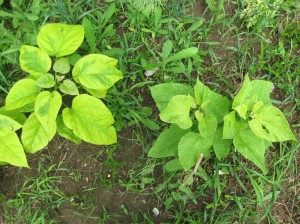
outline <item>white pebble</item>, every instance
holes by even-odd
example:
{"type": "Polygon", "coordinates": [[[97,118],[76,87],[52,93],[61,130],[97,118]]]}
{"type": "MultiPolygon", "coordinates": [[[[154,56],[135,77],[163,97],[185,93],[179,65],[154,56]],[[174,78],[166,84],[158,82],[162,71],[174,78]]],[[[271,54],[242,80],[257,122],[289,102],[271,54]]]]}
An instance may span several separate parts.
{"type": "Polygon", "coordinates": [[[159,215],[159,210],[155,207],[153,210],[154,215],[157,216],[159,215]]]}

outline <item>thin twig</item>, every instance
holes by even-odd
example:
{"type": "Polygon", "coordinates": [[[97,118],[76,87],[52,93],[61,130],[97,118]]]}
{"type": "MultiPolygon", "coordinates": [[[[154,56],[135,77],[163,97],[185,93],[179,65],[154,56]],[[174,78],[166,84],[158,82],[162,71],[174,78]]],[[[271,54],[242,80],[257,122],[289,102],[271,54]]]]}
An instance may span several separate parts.
{"type": "Polygon", "coordinates": [[[204,156],[202,153],[201,153],[193,170],[183,181],[183,184],[186,184],[186,181],[192,177],[193,177],[193,176],[197,171],[201,163],[204,156]]]}

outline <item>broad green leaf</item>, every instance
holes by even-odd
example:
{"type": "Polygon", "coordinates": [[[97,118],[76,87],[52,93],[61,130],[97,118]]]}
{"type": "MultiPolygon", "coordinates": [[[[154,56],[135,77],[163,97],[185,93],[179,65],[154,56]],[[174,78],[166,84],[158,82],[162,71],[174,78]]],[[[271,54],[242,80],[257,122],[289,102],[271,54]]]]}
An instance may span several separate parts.
{"type": "MultiPolygon", "coordinates": [[[[116,67],[118,63],[118,60],[114,58],[106,56],[107,55],[97,54],[89,54],[89,55],[82,57],[79,59],[74,66],[76,66],[77,63],[77,68],[77,69],[81,70],[89,68],[88,64],[90,64],[94,65],[95,63],[99,63],[98,66],[101,67],[116,67]]],[[[79,70],[78,72],[74,72],[76,73],[80,73],[79,70]]]]}
{"type": "Polygon", "coordinates": [[[172,156],[177,156],[178,154],[178,144],[180,140],[186,133],[190,132],[190,129],[184,130],[180,128],[176,125],[171,125],[168,129],[164,130],[159,136],[154,145],[150,150],[148,154],[148,156],[156,158],[160,158],[172,156]]]}
{"type": "Polygon", "coordinates": [[[64,93],[70,95],[79,95],[79,92],[77,87],[75,83],[72,81],[68,79],[67,79],[65,80],[64,80],[62,84],[59,86],[59,90],[64,93]]]}
{"type": "Polygon", "coordinates": [[[173,97],[177,95],[189,95],[193,96],[193,89],[189,86],[184,84],[174,83],[166,83],[162,84],[156,85],[150,88],[151,92],[151,94],[160,112],[162,112],[168,104],[173,97]]]}
{"type": "Polygon", "coordinates": [[[0,161],[6,163],[8,163],[15,166],[28,167],[26,156],[22,145],[19,140],[18,136],[15,132],[11,132],[4,136],[0,136],[0,161]]]}
{"type": "Polygon", "coordinates": [[[240,90],[234,99],[232,106],[232,108],[236,110],[240,116],[244,119],[247,119],[246,115],[249,110],[253,108],[253,107],[258,101],[262,101],[265,106],[273,104],[270,98],[270,93],[273,86],[274,85],[270,82],[261,80],[257,80],[251,81],[250,80],[248,75],[246,75],[244,82],[240,90]]]}
{"type": "Polygon", "coordinates": [[[178,154],[180,161],[181,164],[184,170],[187,171],[192,167],[195,165],[201,154],[202,154],[206,157],[209,157],[210,151],[210,147],[213,145],[209,142],[198,133],[193,132],[189,132],[182,137],[178,145],[178,154]]]}
{"type": "Polygon", "coordinates": [[[248,111],[252,109],[255,104],[259,101],[262,101],[268,105],[272,104],[269,95],[272,87],[272,83],[270,82],[258,80],[250,81],[249,77],[250,76],[246,75],[244,82],[240,90],[234,99],[232,106],[233,110],[234,108],[243,119],[247,119],[246,115],[248,111]]]}
{"type": "Polygon", "coordinates": [[[162,60],[164,63],[170,54],[172,50],[173,45],[172,41],[168,40],[164,43],[162,51],[162,60]]]}
{"type": "Polygon", "coordinates": [[[237,112],[233,111],[229,113],[224,117],[223,138],[224,139],[232,139],[237,135],[243,131],[248,126],[247,123],[239,121],[236,118],[236,113],[237,112]]]}
{"type": "Polygon", "coordinates": [[[105,97],[107,93],[107,89],[90,89],[86,87],[83,86],[84,89],[89,93],[94,96],[98,98],[103,98],[105,97]]]}
{"type": "Polygon", "coordinates": [[[201,136],[205,138],[206,140],[212,144],[214,138],[216,133],[217,125],[217,120],[215,116],[211,114],[207,114],[199,121],[198,126],[199,131],[201,136]]]}
{"type": "Polygon", "coordinates": [[[191,57],[198,53],[198,48],[194,47],[190,47],[192,48],[189,48],[182,50],[179,52],[175,54],[170,56],[166,59],[166,63],[174,61],[179,60],[186,58],[191,57]]]}
{"type": "Polygon", "coordinates": [[[35,111],[34,110],[35,101],[33,102],[32,102],[28,104],[26,104],[26,105],[22,107],[17,109],[19,111],[23,113],[27,113],[35,111]]]}
{"type": "Polygon", "coordinates": [[[260,110],[263,109],[264,105],[262,101],[258,101],[253,107],[252,109],[252,113],[256,113],[260,110]]]}
{"type": "Polygon", "coordinates": [[[247,116],[248,106],[245,104],[242,104],[238,105],[238,106],[234,108],[236,110],[240,117],[244,119],[245,121],[247,118],[246,114],[247,116]]]}
{"type": "Polygon", "coordinates": [[[217,93],[212,92],[206,102],[208,102],[206,106],[206,107],[202,108],[205,113],[206,114],[210,114],[214,115],[217,119],[218,123],[222,122],[224,118],[224,116],[228,113],[230,104],[229,100],[221,95],[217,93]]]}
{"type": "Polygon", "coordinates": [[[42,91],[38,96],[36,100],[35,107],[34,111],[37,118],[41,124],[50,136],[52,136],[51,132],[52,133],[56,133],[56,119],[60,108],[62,104],[62,98],[60,94],[56,91],[51,92],[47,91],[42,91]]]}
{"type": "Polygon", "coordinates": [[[72,109],[67,108],[63,110],[63,120],[66,126],[73,131],[74,134],[83,140],[94,144],[105,145],[116,143],[117,139],[116,132],[112,124],[115,122],[111,113],[107,108],[102,101],[92,96],[86,94],[82,94],[74,98],[72,105],[72,109]]]}
{"type": "Polygon", "coordinates": [[[165,166],[166,170],[167,171],[171,172],[176,171],[182,169],[182,168],[179,158],[175,158],[177,159],[174,159],[170,161],[167,162],[165,166]]]}
{"type": "Polygon", "coordinates": [[[14,132],[21,128],[23,126],[8,116],[6,116],[2,114],[0,114],[0,136],[4,136],[10,134],[8,133],[14,132]]]}
{"type": "Polygon", "coordinates": [[[6,98],[6,107],[5,105],[6,110],[12,110],[20,108],[30,103],[34,102],[37,96],[40,91],[40,87],[36,86],[36,81],[35,81],[31,79],[21,79],[13,85],[13,86],[10,90],[6,98]]]}
{"type": "Polygon", "coordinates": [[[22,70],[30,74],[37,75],[41,75],[46,73],[50,70],[52,62],[51,63],[51,58],[49,57],[47,53],[36,47],[26,45],[22,45],[21,49],[20,50],[20,55],[19,59],[22,70]]]}
{"type": "Polygon", "coordinates": [[[123,76],[122,72],[115,68],[110,67],[99,69],[98,67],[98,71],[95,66],[94,69],[90,70],[89,73],[81,73],[78,77],[79,83],[80,83],[84,86],[90,89],[108,89],[112,87],[115,83],[116,82],[123,78],[123,76]]]}
{"type": "Polygon", "coordinates": [[[62,116],[58,116],[56,121],[57,123],[57,133],[61,136],[77,144],[81,143],[81,139],[74,134],[72,130],[67,127],[64,123],[62,116]]]}
{"type": "Polygon", "coordinates": [[[53,70],[56,72],[57,72],[61,74],[67,74],[70,70],[71,69],[70,64],[68,58],[62,57],[64,58],[60,58],[56,60],[53,66],[53,70]]]}
{"type": "Polygon", "coordinates": [[[245,100],[251,95],[252,91],[252,87],[251,82],[248,75],[246,75],[243,83],[241,88],[237,94],[234,98],[232,105],[232,107],[233,109],[238,106],[242,104],[245,104],[245,100]]]}
{"type": "Polygon", "coordinates": [[[5,110],[5,107],[1,107],[3,108],[0,108],[0,114],[3,115],[4,115],[12,119],[22,125],[23,125],[27,118],[25,115],[18,110],[5,110]]]}
{"type": "Polygon", "coordinates": [[[196,119],[199,121],[201,121],[203,119],[204,115],[205,114],[199,111],[201,110],[196,110],[194,114],[196,119]]]}
{"type": "Polygon", "coordinates": [[[218,129],[217,127],[216,133],[213,140],[213,145],[214,151],[219,161],[220,159],[220,161],[226,156],[227,156],[230,151],[230,148],[232,144],[232,140],[227,139],[223,139],[223,130],[220,126],[218,129]]]}
{"type": "Polygon", "coordinates": [[[201,105],[201,109],[206,113],[204,114],[210,114],[214,115],[217,119],[218,123],[222,122],[225,115],[228,113],[230,104],[229,100],[221,95],[212,91],[198,80],[194,88],[195,96],[198,105],[201,105]]]}
{"type": "Polygon", "coordinates": [[[251,161],[265,173],[269,172],[268,171],[265,165],[265,159],[264,154],[266,149],[265,142],[262,138],[257,137],[251,130],[245,130],[242,132],[233,139],[233,143],[236,149],[247,159],[251,161]]]}
{"type": "Polygon", "coordinates": [[[84,30],[83,26],[79,25],[70,25],[58,23],[50,23],[52,24],[47,24],[42,27],[37,37],[37,43],[40,49],[46,52],[51,56],[60,57],[74,53],[79,47],[83,41],[84,37],[84,30]]]}
{"type": "Polygon", "coordinates": [[[93,53],[95,51],[96,45],[96,33],[94,28],[91,22],[88,18],[84,17],[82,21],[82,24],[84,28],[86,41],[88,44],[90,48],[90,51],[88,52],[93,53]]]}
{"type": "Polygon", "coordinates": [[[262,101],[265,106],[272,105],[272,101],[270,98],[270,94],[272,90],[273,86],[273,83],[268,81],[260,80],[254,80],[252,81],[251,82],[252,90],[252,94],[257,96],[257,101],[262,101]]]}
{"type": "Polygon", "coordinates": [[[204,95],[206,95],[206,96],[210,94],[211,90],[206,86],[199,81],[199,80],[198,78],[194,87],[195,98],[198,105],[200,105],[205,101],[208,99],[204,99],[204,95]]]}
{"type": "Polygon", "coordinates": [[[36,85],[41,88],[51,88],[55,86],[54,76],[49,73],[48,73],[41,75],[36,81],[36,85]]]}
{"type": "Polygon", "coordinates": [[[171,100],[166,107],[160,114],[160,119],[165,122],[169,123],[176,124],[181,128],[183,129],[187,129],[191,127],[193,123],[190,117],[190,112],[191,108],[195,108],[196,107],[196,103],[194,98],[190,96],[180,95],[175,95],[171,100]]]}
{"type": "Polygon", "coordinates": [[[264,107],[260,110],[255,113],[253,118],[250,122],[249,120],[249,125],[252,130],[255,134],[261,138],[262,138],[266,139],[272,142],[278,142],[290,140],[295,140],[295,137],[289,127],[289,124],[284,115],[279,109],[273,106],[266,106],[268,107],[264,107]]]}
{"type": "Polygon", "coordinates": [[[69,61],[70,65],[74,66],[81,57],[82,59],[82,56],[81,55],[77,53],[73,53],[73,54],[67,56],[67,57],[69,61]]]}
{"type": "MultiPolygon", "coordinates": [[[[55,132],[50,133],[49,130],[46,130],[39,121],[36,116],[33,112],[26,121],[23,127],[21,136],[22,142],[26,152],[29,153],[34,153],[42,149],[47,146],[49,141],[54,137],[55,133],[55,132]]],[[[53,126],[50,130],[54,130],[53,126]]]]}
{"type": "Polygon", "coordinates": [[[122,72],[115,68],[117,63],[117,59],[111,58],[104,55],[98,54],[90,54],[78,60],[73,69],[72,74],[76,82],[77,82],[90,89],[108,89],[114,85],[114,83],[123,78],[122,72]]]}

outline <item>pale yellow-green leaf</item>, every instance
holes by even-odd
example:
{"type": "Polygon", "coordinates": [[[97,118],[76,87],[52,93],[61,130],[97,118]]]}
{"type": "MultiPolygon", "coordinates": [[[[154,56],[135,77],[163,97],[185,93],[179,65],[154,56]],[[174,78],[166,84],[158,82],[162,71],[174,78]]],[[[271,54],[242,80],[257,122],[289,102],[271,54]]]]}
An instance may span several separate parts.
{"type": "Polygon", "coordinates": [[[19,59],[22,70],[30,74],[37,76],[47,73],[50,69],[52,64],[51,59],[48,55],[47,53],[36,47],[26,45],[22,45],[21,49],[20,50],[20,55],[19,59]]]}
{"type": "Polygon", "coordinates": [[[73,69],[72,74],[76,82],[81,84],[88,89],[92,89],[99,90],[97,89],[106,90],[113,86],[115,82],[123,78],[123,73],[116,68],[117,63],[117,59],[111,58],[104,55],[98,54],[90,54],[78,60],[73,69]]]}
{"type": "Polygon", "coordinates": [[[20,108],[30,103],[34,102],[37,96],[40,91],[40,87],[36,86],[36,81],[31,79],[21,79],[13,85],[13,86],[10,90],[6,98],[6,110],[12,110],[20,108]]]}
{"type": "Polygon", "coordinates": [[[191,108],[195,108],[196,104],[195,99],[191,96],[179,95],[175,95],[170,101],[167,105],[165,109],[160,113],[160,119],[165,122],[175,124],[179,126],[179,127],[183,129],[187,129],[191,127],[192,125],[192,121],[190,116],[190,112],[191,108]]]}
{"type": "Polygon", "coordinates": [[[72,130],[67,127],[64,123],[62,116],[58,116],[56,121],[57,123],[57,133],[61,136],[68,139],[73,142],[77,144],[81,143],[81,139],[74,134],[72,130]]]}
{"type": "Polygon", "coordinates": [[[295,137],[291,130],[289,126],[289,124],[284,115],[279,109],[273,106],[266,106],[268,107],[264,107],[260,110],[255,113],[254,112],[254,117],[250,122],[249,120],[249,125],[252,130],[258,137],[266,139],[272,142],[280,142],[290,140],[295,140],[295,137]]]}
{"type": "MultiPolygon", "coordinates": [[[[26,121],[23,127],[22,132],[21,138],[24,148],[27,153],[34,153],[42,149],[47,146],[49,141],[54,137],[55,133],[56,132],[50,132],[44,128],[37,118],[35,114],[36,113],[32,113],[26,121]]],[[[55,128],[51,127],[50,130],[51,131],[55,130],[55,128]]]]}
{"type": "Polygon", "coordinates": [[[0,134],[0,161],[6,163],[8,163],[15,166],[28,167],[26,156],[22,145],[19,140],[18,136],[15,132],[11,132],[6,135],[2,136],[0,134]]]}
{"type": "Polygon", "coordinates": [[[70,64],[68,58],[62,57],[64,58],[60,58],[56,60],[53,66],[53,70],[56,72],[57,72],[61,74],[67,74],[70,70],[71,69],[70,64]]]}
{"type": "Polygon", "coordinates": [[[66,126],[73,131],[74,134],[83,140],[94,144],[105,145],[116,143],[117,139],[116,132],[112,124],[115,122],[111,113],[102,101],[92,96],[86,94],[82,94],[74,98],[72,104],[72,108],[65,108],[63,111],[63,120],[66,126]]]}
{"type": "Polygon", "coordinates": [[[84,30],[83,26],[79,25],[70,25],[58,23],[51,23],[43,26],[40,31],[37,37],[37,43],[40,48],[51,56],[60,57],[74,53],[80,46],[83,41],[84,37],[84,30]]]}
{"type": "Polygon", "coordinates": [[[52,133],[56,133],[56,118],[58,114],[60,108],[62,104],[62,98],[60,94],[56,91],[51,92],[47,91],[42,91],[38,96],[36,100],[34,111],[37,118],[46,131],[48,132],[50,137],[53,138],[52,133]]]}
{"type": "Polygon", "coordinates": [[[7,116],[0,114],[0,136],[4,136],[12,132],[14,132],[22,127],[22,125],[18,123],[18,122],[7,116]]]}
{"type": "Polygon", "coordinates": [[[36,81],[36,85],[41,88],[51,88],[55,86],[54,76],[49,73],[45,73],[47,74],[44,74],[38,77],[36,81]]]}
{"type": "Polygon", "coordinates": [[[77,87],[75,83],[72,81],[68,79],[67,79],[65,80],[64,80],[62,84],[59,86],[59,90],[64,93],[68,95],[79,95],[79,92],[77,87]]]}

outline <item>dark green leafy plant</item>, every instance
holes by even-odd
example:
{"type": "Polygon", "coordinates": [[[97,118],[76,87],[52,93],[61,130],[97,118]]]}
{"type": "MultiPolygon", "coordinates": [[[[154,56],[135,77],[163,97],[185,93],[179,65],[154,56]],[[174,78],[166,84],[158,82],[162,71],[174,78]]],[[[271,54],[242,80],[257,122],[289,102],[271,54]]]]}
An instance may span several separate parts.
{"type": "Polygon", "coordinates": [[[190,86],[182,84],[173,83],[169,83],[157,85],[151,88],[151,93],[160,112],[160,119],[165,122],[172,123],[170,127],[162,132],[154,145],[149,152],[149,156],[157,158],[170,157],[175,157],[175,159],[168,162],[166,166],[167,170],[172,170],[183,169],[187,172],[191,167],[195,166],[194,171],[185,179],[185,183],[191,183],[193,175],[196,171],[203,158],[209,158],[212,150],[219,161],[227,156],[232,145],[242,156],[251,161],[265,173],[268,171],[265,165],[265,152],[272,144],[272,142],[280,142],[290,140],[296,140],[282,112],[277,108],[273,106],[269,95],[273,86],[271,82],[259,80],[250,81],[249,77],[246,75],[243,85],[232,102],[225,97],[211,90],[198,80],[193,90],[190,86]]]}
{"type": "Polygon", "coordinates": [[[5,97],[13,84],[23,72],[19,69],[18,62],[18,56],[20,48],[22,44],[27,44],[31,45],[35,43],[39,25],[48,18],[49,6],[44,2],[40,0],[25,1],[23,0],[12,0],[10,1],[2,1],[3,4],[0,7],[0,50],[1,48],[0,57],[0,93],[1,97],[5,97]]]}
{"type": "Polygon", "coordinates": [[[114,120],[112,113],[99,98],[105,97],[107,90],[123,77],[123,73],[116,68],[117,60],[100,54],[92,54],[82,57],[75,63],[71,73],[71,66],[68,55],[74,54],[84,39],[84,28],[80,25],[68,25],[56,23],[58,24],[48,24],[42,27],[37,38],[38,47],[23,45],[20,51],[20,66],[29,76],[16,82],[9,92],[6,98],[5,107],[0,109],[0,162],[20,166],[28,166],[24,152],[33,153],[44,148],[56,133],[76,143],[82,140],[99,145],[108,145],[117,142],[116,132],[113,126],[114,120]],[[71,109],[62,103],[65,95],[74,96],[71,109]],[[22,128],[21,143],[16,132],[22,128]],[[54,62],[52,67],[52,58],[54,62]]]}

